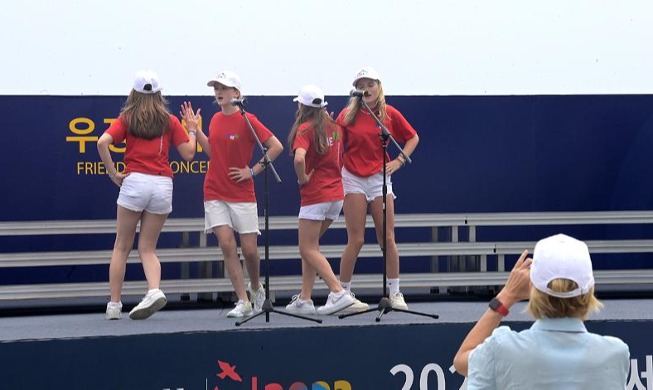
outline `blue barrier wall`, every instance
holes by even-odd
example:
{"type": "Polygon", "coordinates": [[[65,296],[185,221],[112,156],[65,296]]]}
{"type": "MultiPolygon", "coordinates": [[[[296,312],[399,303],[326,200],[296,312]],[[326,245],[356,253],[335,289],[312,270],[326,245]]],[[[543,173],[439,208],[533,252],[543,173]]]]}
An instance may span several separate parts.
{"type": "MultiPolygon", "coordinates": [[[[450,371],[453,356],[473,324],[444,324],[422,325],[413,324],[401,326],[326,327],[167,334],[0,343],[0,363],[3,389],[49,388],[56,389],[134,389],[145,390],[178,389],[191,390],[200,389],[223,390],[235,389],[268,390],[368,390],[372,389],[385,390],[403,389],[426,390],[460,389],[464,377],[450,371]]],[[[590,331],[619,337],[629,345],[631,354],[630,390],[653,389],[653,369],[650,364],[653,347],[648,331],[651,322],[639,321],[589,321],[586,326],[590,331]]],[[[528,327],[531,323],[508,323],[515,331],[528,327]]]]}

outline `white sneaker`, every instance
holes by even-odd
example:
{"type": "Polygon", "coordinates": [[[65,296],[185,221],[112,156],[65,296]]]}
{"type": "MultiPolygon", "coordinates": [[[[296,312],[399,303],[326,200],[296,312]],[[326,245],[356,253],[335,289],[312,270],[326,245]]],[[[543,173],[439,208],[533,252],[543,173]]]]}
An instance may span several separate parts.
{"type": "Polygon", "coordinates": [[[404,299],[404,295],[399,291],[395,293],[390,295],[390,300],[393,308],[396,309],[403,309],[407,311],[408,307],[404,299]]]}
{"type": "Polygon", "coordinates": [[[350,291],[349,295],[350,294],[354,301],[354,303],[350,306],[342,310],[340,314],[344,314],[355,313],[367,310],[369,309],[369,305],[368,304],[361,301],[356,298],[354,293],[350,291]]]}
{"type": "Polygon", "coordinates": [[[299,294],[293,296],[291,302],[285,307],[286,311],[299,314],[316,314],[316,310],[314,304],[312,300],[301,300],[299,294]]]}
{"type": "Polygon", "coordinates": [[[237,306],[227,314],[227,317],[235,318],[248,317],[253,315],[252,304],[248,301],[239,300],[235,305],[237,306]]]}
{"type": "Polygon", "coordinates": [[[147,319],[166,305],[167,301],[166,297],[163,292],[159,289],[154,289],[147,293],[140,303],[135,307],[132,310],[129,314],[130,319],[135,320],[140,320],[147,319]]]}
{"type": "Polygon", "coordinates": [[[325,306],[320,307],[316,310],[318,314],[323,315],[328,315],[333,314],[353,305],[355,302],[355,298],[349,293],[345,291],[337,294],[333,292],[329,293],[325,306]]]}
{"type": "Polygon", "coordinates": [[[105,319],[108,320],[117,320],[121,319],[122,309],[122,303],[120,302],[117,303],[113,302],[108,302],[105,314],[105,319]]]}
{"type": "Polygon", "coordinates": [[[259,282],[259,287],[257,291],[253,291],[251,284],[251,282],[248,283],[248,288],[250,296],[250,300],[253,304],[254,311],[258,313],[258,312],[262,311],[262,307],[264,302],[266,298],[265,290],[262,284],[259,282]]]}

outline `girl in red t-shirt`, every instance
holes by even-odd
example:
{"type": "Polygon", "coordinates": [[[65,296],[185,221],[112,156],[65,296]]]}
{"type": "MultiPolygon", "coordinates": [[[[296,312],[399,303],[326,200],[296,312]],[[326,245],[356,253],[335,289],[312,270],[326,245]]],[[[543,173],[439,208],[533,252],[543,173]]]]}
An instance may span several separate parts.
{"type": "MultiPolygon", "coordinates": [[[[188,127],[197,131],[199,144],[210,158],[209,168],[205,177],[204,190],[205,230],[215,234],[224,257],[224,261],[238,300],[235,308],[228,313],[228,317],[241,317],[253,315],[255,311],[261,311],[265,298],[265,292],[259,279],[260,269],[260,258],[257,245],[258,229],[258,213],[253,181],[253,177],[266,168],[262,158],[251,166],[256,141],[243,116],[237,107],[231,104],[231,100],[241,98],[241,86],[239,77],[233,71],[223,71],[214,79],[209,81],[206,85],[213,87],[216,100],[221,112],[214,114],[210,122],[208,137],[196,127],[188,127]],[[238,232],[242,251],[250,280],[248,297],[242,268],[237,252],[237,244],[234,232],[238,232]]],[[[247,113],[247,117],[262,144],[267,148],[268,157],[273,161],[284,148],[279,141],[254,115],[247,113]]],[[[181,112],[193,112],[192,107],[189,103],[185,103],[181,112]]]]}
{"type": "MultiPolygon", "coordinates": [[[[344,210],[348,241],[341,258],[340,273],[341,285],[349,291],[357,257],[364,243],[366,217],[368,209],[373,218],[378,242],[382,246],[383,180],[383,158],[378,125],[374,119],[360,102],[358,97],[352,97],[348,105],[338,116],[337,121],[344,129],[344,140],[346,151],[344,156],[343,181],[345,195],[344,210]]],[[[375,113],[396,140],[405,144],[403,148],[405,154],[410,157],[419,142],[418,134],[399,111],[386,103],[379,74],[374,68],[366,67],[357,72],[353,82],[355,88],[369,94],[361,98],[375,113]]],[[[392,188],[391,176],[406,163],[402,155],[386,163],[387,180],[386,239],[387,273],[389,285],[390,299],[394,308],[407,309],[402,293],[399,289],[399,258],[394,235],[394,195],[392,188]]],[[[365,310],[369,305],[357,300],[349,310],[365,310]]]]}
{"type": "MultiPolygon", "coordinates": [[[[186,161],[192,160],[196,151],[195,131],[186,132],[178,119],[167,110],[157,75],[151,71],[138,71],[133,88],[119,116],[99,139],[97,143],[98,151],[110,178],[120,189],[117,205],[117,234],[111,258],[109,272],[111,299],[107,306],[105,318],[111,320],[121,318],[121,292],[125,274],[127,258],[133,246],[137,224],[140,222],[138,250],[147,281],[148,291],[144,298],[128,315],[133,319],[146,319],[160,309],[168,302],[160,289],[161,267],[155,252],[159,235],[168,215],[172,210],[172,171],[169,164],[169,148],[174,145],[186,161]],[[117,172],[109,150],[110,145],[126,142],[124,161],[126,167],[124,172],[117,172]]],[[[187,123],[195,123],[198,118],[185,116],[187,123]]]]}
{"type": "Polygon", "coordinates": [[[344,197],[341,172],[342,164],[342,129],[333,121],[324,108],[328,104],[324,100],[324,95],[321,89],[314,85],[305,85],[300,91],[299,95],[293,100],[299,103],[296,118],[288,138],[288,145],[294,158],[294,166],[300,187],[301,201],[298,232],[299,249],[302,260],[302,289],[300,294],[294,296],[290,304],[286,306],[287,311],[305,314],[333,314],[354,304],[354,298],[341,287],[327,259],[319,250],[319,239],[340,213],[344,197]],[[325,281],[330,291],[325,306],[315,309],[311,296],[314,285],[316,273],[325,281]]]}

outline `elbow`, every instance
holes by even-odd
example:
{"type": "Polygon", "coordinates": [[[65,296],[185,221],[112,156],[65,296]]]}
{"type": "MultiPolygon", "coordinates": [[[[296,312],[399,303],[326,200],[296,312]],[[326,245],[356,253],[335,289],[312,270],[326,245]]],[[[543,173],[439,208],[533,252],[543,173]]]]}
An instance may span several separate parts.
{"type": "Polygon", "coordinates": [[[97,141],[96,146],[98,151],[100,152],[104,150],[108,149],[108,142],[105,140],[101,138],[97,141]]]}
{"type": "Polygon", "coordinates": [[[453,362],[453,365],[457,373],[466,377],[467,376],[468,368],[468,364],[466,354],[461,354],[460,352],[455,355],[453,362]]]}

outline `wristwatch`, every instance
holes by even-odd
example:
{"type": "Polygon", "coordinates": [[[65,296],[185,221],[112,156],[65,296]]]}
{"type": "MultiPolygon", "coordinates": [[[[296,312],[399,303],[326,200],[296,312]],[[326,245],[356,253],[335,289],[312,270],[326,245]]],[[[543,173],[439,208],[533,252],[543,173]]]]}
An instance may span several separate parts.
{"type": "Polygon", "coordinates": [[[509,315],[509,309],[500,301],[495,297],[489,303],[489,307],[494,311],[500,314],[505,317],[509,315]]]}

